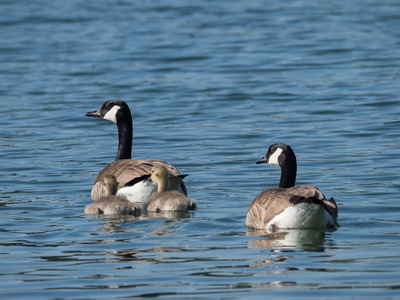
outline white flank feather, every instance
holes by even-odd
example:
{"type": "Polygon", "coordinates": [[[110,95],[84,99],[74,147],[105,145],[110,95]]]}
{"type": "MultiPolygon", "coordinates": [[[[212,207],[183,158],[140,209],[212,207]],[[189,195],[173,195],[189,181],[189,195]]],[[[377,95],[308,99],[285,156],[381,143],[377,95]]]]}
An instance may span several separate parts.
{"type": "Polygon", "coordinates": [[[287,208],[281,213],[274,217],[268,224],[267,229],[275,227],[288,229],[293,228],[299,229],[312,228],[325,228],[329,224],[334,224],[333,220],[330,214],[324,209],[323,205],[303,203],[299,203],[301,204],[294,205],[287,208]]]}
{"type": "Polygon", "coordinates": [[[118,190],[117,195],[118,196],[125,196],[129,201],[138,203],[142,203],[148,199],[151,195],[152,193],[157,191],[157,183],[150,181],[141,181],[132,186],[126,187],[124,187],[118,190]]]}

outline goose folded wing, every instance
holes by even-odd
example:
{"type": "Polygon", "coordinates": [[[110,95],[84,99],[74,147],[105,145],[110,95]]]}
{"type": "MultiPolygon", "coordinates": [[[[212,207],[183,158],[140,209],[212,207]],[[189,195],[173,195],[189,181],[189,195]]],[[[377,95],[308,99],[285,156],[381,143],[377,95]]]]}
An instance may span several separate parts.
{"type": "Polygon", "coordinates": [[[314,203],[319,203],[324,205],[324,207],[332,217],[335,222],[337,221],[338,213],[337,205],[333,197],[328,200],[320,190],[314,186],[310,185],[303,185],[301,186],[295,186],[286,190],[293,195],[290,200],[294,205],[301,202],[314,203]]]}
{"type": "MultiPolygon", "coordinates": [[[[156,164],[161,164],[166,166],[169,172],[170,176],[174,177],[178,177],[182,178],[185,175],[181,175],[177,169],[164,161],[158,160],[150,160],[128,159],[124,159],[122,160],[118,160],[112,163],[103,169],[97,176],[95,180],[95,183],[92,189],[91,195],[93,199],[97,199],[105,195],[105,191],[103,181],[104,176],[110,174],[115,176],[119,184],[119,188],[127,186],[131,186],[141,181],[146,179],[150,176],[152,167],[156,164]]],[[[181,187],[185,194],[187,194],[186,188],[183,182],[181,182],[181,187]]]]}
{"type": "Polygon", "coordinates": [[[266,224],[276,216],[282,212],[287,208],[295,204],[290,202],[290,200],[293,195],[287,193],[286,189],[277,188],[273,188],[264,191],[257,196],[250,205],[247,219],[254,224],[247,224],[248,226],[256,228],[261,228],[264,226],[261,224],[266,224]]]}

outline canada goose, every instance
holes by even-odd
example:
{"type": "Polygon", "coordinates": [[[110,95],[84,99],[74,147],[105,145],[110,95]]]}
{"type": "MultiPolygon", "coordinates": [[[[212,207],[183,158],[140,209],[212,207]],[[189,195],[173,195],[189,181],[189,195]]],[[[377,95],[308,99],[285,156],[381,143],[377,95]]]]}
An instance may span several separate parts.
{"type": "Polygon", "coordinates": [[[106,193],[106,195],[96,200],[90,204],[85,207],[85,214],[95,214],[114,215],[118,214],[139,216],[141,212],[141,208],[137,203],[133,203],[123,196],[116,196],[118,188],[118,183],[115,176],[109,174],[104,177],[103,181],[106,193]]]}
{"type": "Polygon", "coordinates": [[[294,186],[296,178],[297,168],[296,157],[292,149],[289,145],[279,143],[270,146],[265,157],[258,161],[257,164],[266,163],[276,165],[281,167],[281,176],[279,188],[274,188],[268,189],[260,193],[251,203],[246,218],[246,226],[266,230],[272,232],[279,228],[317,228],[334,227],[337,223],[338,211],[336,203],[333,198],[327,200],[321,191],[312,185],[308,185],[294,186]]]}
{"type": "Polygon", "coordinates": [[[155,212],[166,211],[180,211],[195,210],[197,206],[196,201],[180,193],[175,190],[167,191],[169,182],[169,176],[167,168],[163,165],[156,165],[152,167],[150,180],[156,182],[158,186],[157,192],[153,193],[149,199],[145,202],[143,208],[149,211],[155,212]]]}
{"type": "Polygon", "coordinates": [[[175,189],[187,196],[186,188],[182,180],[183,178],[175,167],[161,160],[149,160],[131,159],[132,139],[132,118],[130,110],[127,104],[121,100],[109,100],[104,103],[101,108],[95,111],[86,113],[86,116],[96,117],[109,120],[116,124],[118,128],[119,144],[116,160],[104,168],[97,176],[91,192],[91,197],[95,200],[105,195],[105,191],[103,181],[104,176],[108,174],[114,175],[119,183],[119,189],[117,194],[126,196],[129,201],[140,203],[149,198],[152,193],[157,190],[157,184],[144,180],[150,176],[151,169],[154,164],[162,164],[166,166],[171,177],[170,189],[175,189]]]}

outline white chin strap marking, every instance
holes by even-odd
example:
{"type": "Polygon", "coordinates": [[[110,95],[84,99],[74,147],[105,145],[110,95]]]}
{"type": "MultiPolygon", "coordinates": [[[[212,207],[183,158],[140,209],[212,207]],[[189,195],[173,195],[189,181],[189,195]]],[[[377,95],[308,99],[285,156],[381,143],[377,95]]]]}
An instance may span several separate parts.
{"type": "Polygon", "coordinates": [[[117,122],[116,115],[118,111],[121,107],[117,105],[116,105],[114,106],[113,106],[111,110],[110,110],[104,115],[103,119],[105,119],[111,121],[116,124],[117,124],[117,122]]]}
{"type": "Polygon", "coordinates": [[[284,150],[280,148],[276,148],[278,149],[269,157],[268,162],[270,164],[279,166],[279,158],[281,154],[283,151],[284,150]]]}

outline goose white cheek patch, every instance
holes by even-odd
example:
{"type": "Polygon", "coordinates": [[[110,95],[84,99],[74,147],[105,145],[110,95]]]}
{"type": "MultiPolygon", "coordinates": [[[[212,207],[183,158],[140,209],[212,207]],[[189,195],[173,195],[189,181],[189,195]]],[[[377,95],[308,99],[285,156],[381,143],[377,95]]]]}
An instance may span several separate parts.
{"type": "Polygon", "coordinates": [[[284,149],[278,148],[277,149],[269,158],[268,161],[269,165],[270,164],[279,166],[279,158],[283,150],[284,149]]]}
{"type": "Polygon", "coordinates": [[[104,119],[111,121],[116,124],[117,124],[117,122],[116,115],[118,111],[121,107],[117,105],[114,105],[111,110],[106,113],[103,118],[104,119]]]}

